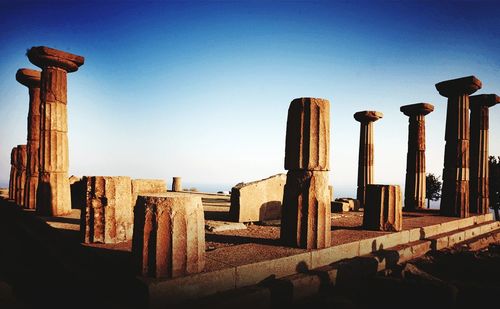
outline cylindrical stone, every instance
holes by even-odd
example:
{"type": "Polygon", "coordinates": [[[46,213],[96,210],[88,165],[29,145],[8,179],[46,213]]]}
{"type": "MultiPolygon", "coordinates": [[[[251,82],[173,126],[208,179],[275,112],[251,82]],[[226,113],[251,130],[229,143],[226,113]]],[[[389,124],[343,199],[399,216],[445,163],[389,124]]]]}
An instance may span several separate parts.
{"type": "Polygon", "coordinates": [[[489,165],[488,161],[489,151],[489,108],[500,102],[500,97],[495,94],[477,95],[470,97],[470,178],[470,213],[485,214],[489,213],[489,165]]]}
{"type": "Polygon", "coordinates": [[[409,117],[408,144],[405,190],[404,209],[409,210],[421,209],[425,207],[426,191],[426,177],[425,144],[425,116],[434,110],[434,106],[426,102],[402,106],[399,110],[409,117]]]}
{"type": "Polygon", "coordinates": [[[39,155],[40,133],[40,77],[41,73],[39,71],[28,69],[19,69],[16,74],[16,80],[25,86],[29,88],[29,109],[27,125],[27,130],[28,134],[27,139],[27,160],[26,179],[24,199],[24,207],[31,209],[36,209],[36,192],[38,183],[39,155]]]}
{"type": "Polygon", "coordinates": [[[181,192],[182,190],[182,186],[181,177],[173,177],[172,186],[172,191],[177,192],[181,192]]]}
{"type": "Polygon", "coordinates": [[[82,209],[81,216],[81,225],[82,241],[86,243],[115,243],[127,241],[132,239],[133,227],[133,211],[131,203],[132,196],[131,181],[130,177],[120,176],[109,177],[107,176],[93,176],[89,177],[83,177],[82,181],[86,187],[85,205],[82,209]]]}
{"type": "Polygon", "coordinates": [[[480,80],[473,76],[465,77],[446,81],[436,84],[436,88],[441,95],[448,98],[447,108],[445,142],[446,140],[443,175],[443,185],[440,211],[442,215],[458,217],[469,217],[469,143],[470,139],[469,122],[469,95],[480,89],[482,85],[480,80]]]}
{"type": "Polygon", "coordinates": [[[280,237],[284,244],[295,247],[310,249],[330,247],[331,243],[331,196],[328,188],[329,180],[328,171],[291,170],[287,174],[287,179],[284,190],[284,194],[282,210],[281,233],[280,237]]]}
{"type": "Polygon", "coordinates": [[[299,98],[293,100],[289,106],[286,135],[285,156],[285,170],[314,170],[325,171],[329,170],[330,114],[330,104],[328,100],[315,98],[299,98]]]}
{"type": "Polygon", "coordinates": [[[17,173],[16,180],[16,191],[15,200],[16,204],[20,206],[24,206],[24,196],[25,190],[26,174],[27,156],[27,152],[26,145],[17,145],[17,165],[16,169],[17,173]]]}
{"type": "Polygon", "coordinates": [[[359,200],[362,208],[365,205],[366,185],[373,183],[374,175],[374,154],[373,123],[384,116],[381,112],[373,111],[362,111],[354,114],[354,119],[360,122],[360,138],[359,147],[358,166],[357,189],[357,200],[359,200]]]}
{"type": "Polygon", "coordinates": [[[147,196],[139,196],[134,211],[134,228],[132,252],[137,261],[139,272],[142,276],[158,278],[174,278],[203,271],[205,264],[205,244],[204,215],[201,197],[170,194],[147,196]]]}
{"type": "Polygon", "coordinates": [[[401,231],[403,219],[402,216],[402,204],[400,187],[397,185],[390,185],[368,184],[366,192],[366,204],[364,208],[363,223],[363,227],[370,230],[391,231],[401,231]]]}
{"type": "Polygon", "coordinates": [[[83,64],[84,58],[79,56],[43,46],[33,47],[28,51],[27,56],[32,63],[42,68],[40,96],[41,106],[39,164],[39,181],[37,193],[37,212],[44,215],[61,216],[71,213],[70,185],[68,180],[69,156],[68,152],[67,125],[67,72],[74,72],[83,64]]]}
{"type": "Polygon", "coordinates": [[[10,159],[11,166],[9,182],[9,199],[11,200],[15,200],[15,197],[17,189],[16,176],[17,178],[17,147],[14,147],[11,152],[11,161],[10,159]]]}

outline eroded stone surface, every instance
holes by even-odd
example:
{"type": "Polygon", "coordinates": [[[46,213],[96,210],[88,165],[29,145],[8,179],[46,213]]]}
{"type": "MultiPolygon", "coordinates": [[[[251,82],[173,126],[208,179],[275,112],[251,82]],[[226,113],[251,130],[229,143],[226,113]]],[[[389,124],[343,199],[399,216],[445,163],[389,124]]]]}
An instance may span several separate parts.
{"type": "Polygon", "coordinates": [[[27,156],[27,150],[26,145],[17,145],[17,151],[16,156],[17,154],[16,179],[16,189],[15,200],[16,204],[20,206],[24,206],[24,198],[26,178],[27,156]]]}
{"type": "Polygon", "coordinates": [[[181,192],[182,190],[182,186],[181,177],[173,177],[172,184],[172,191],[175,192],[181,192]]]}
{"type": "Polygon", "coordinates": [[[233,187],[231,191],[231,198],[230,217],[232,221],[239,222],[251,222],[277,219],[281,218],[281,210],[283,197],[284,187],[286,180],[286,174],[278,174],[265,179],[260,180],[248,183],[241,183],[233,187]]]}
{"type": "Polygon", "coordinates": [[[364,208],[363,227],[367,229],[385,231],[401,231],[403,219],[402,212],[402,206],[401,193],[399,185],[387,185],[372,184],[367,185],[366,198],[366,204],[364,208]]]}
{"type": "Polygon", "coordinates": [[[346,212],[350,211],[350,206],[348,201],[343,201],[338,200],[331,202],[331,212],[346,212]]]}
{"type": "Polygon", "coordinates": [[[330,104],[328,100],[315,98],[300,98],[292,101],[289,108],[288,113],[285,153],[285,169],[290,170],[296,170],[300,169],[311,170],[329,170],[329,164],[330,108],[330,104]]]}
{"type": "Polygon", "coordinates": [[[137,201],[137,197],[140,195],[156,194],[161,193],[166,193],[167,191],[166,182],[161,179],[133,179],[131,184],[132,188],[132,208],[135,207],[137,201]]]}
{"type": "Polygon", "coordinates": [[[138,264],[139,273],[144,276],[158,278],[174,278],[203,271],[205,264],[205,247],[204,216],[202,202],[200,197],[189,195],[178,195],[174,193],[160,196],[139,196],[134,211],[134,234],[132,250],[138,264]]]}
{"type": "Polygon", "coordinates": [[[17,174],[17,147],[14,147],[11,151],[11,157],[10,161],[11,165],[10,175],[9,182],[9,199],[14,200],[15,200],[15,197],[17,189],[17,184],[16,180],[17,174]]]}
{"type": "Polygon", "coordinates": [[[81,229],[82,233],[82,240],[86,243],[116,243],[132,239],[133,225],[133,212],[131,204],[131,181],[130,177],[120,176],[111,177],[103,176],[87,176],[82,179],[86,186],[86,204],[81,213],[82,223],[81,229]]]}

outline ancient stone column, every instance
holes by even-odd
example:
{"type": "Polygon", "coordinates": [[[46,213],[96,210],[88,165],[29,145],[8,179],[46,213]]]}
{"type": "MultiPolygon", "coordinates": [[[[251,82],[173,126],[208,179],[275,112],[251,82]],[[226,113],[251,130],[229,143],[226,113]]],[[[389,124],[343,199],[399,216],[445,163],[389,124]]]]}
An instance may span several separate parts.
{"type": "Polygon", "coordinates": [[[426,191],[426,173],[425,144],[425,116],[434,110],[434,105],[427,103],[417,103],[403,106],[399,109],[407,116],[409,116],[408,143],[407,161],[406,174],[405,189],[404,210],[410,210],[420,209],[425,207],[426,191]]]}
{"type": "Polygon", "coordinates": [[[9,199],[11,200],[15,200],[15,199],[17,188],[16,189],[17,184],[16,180],[17,174],[17,147],[14,147],[11,152],[11,168],[9,182],[9,199]]]}
{"type": "Polygon", "coordinates": [[[489,108],[500,102],[500,97],[495,94],[476,95],[470,97],[470,186],[470,213],[485,214],[489,212],[489,166],[488,162],[489,150],[489,108]]]}
{"type": "Polygon", "coordinates": [[[37,191],[37,212],[44,215],[55,216],[61,216],[71,213],[70,187],[68,173],[69,163],[68,159],[67,116],[67,72],[75,72],[84,62],[84,58],[79,56],[43,46],[30,48],[27,53],[29,60],[34,64],[42,68],[40,97],[41,105],[40,148],[39,152],[40,156],[39,183],[37,191]]]}
{"type": "Polygon", "coordinates": [[[181,192],[182,190],[182,188],[181,177],[173,177],[172,187],[172,191],[177,192],[181,192]]]}
{"type": "Polygon", "coordinates": [[[363,228],[374,230],[387,231],[402,231],[402,221],[403,223],[401,193],[399,185],[388,185],[368,184],[366,188],[366,207],[364,207],[363,224],[363,228]]]}
{"type": "Polygon", "coordinates": [[[292,101],[288,111],[285,154],[285,167],[288,171],[284,192],[281,225],[281,239],[286,245],[308,249],[329,247],[331,243],[331,196],[328,188],[329,184],[328,174],[329,168],[330,114],[330,104],[328,100],[313,98],[300,98],[292,101]]]}
{"type": "Polygon", "coordinates": [[[358,167],[357,190],[357,198],[360,202],[360,206],[364,208],[366,192],[366,185],[373,183],[374,175],[374,156],[373,123],[383,117],[383,113],[375,111],[361,111],[354,114],[354,119],[360,122],[360,134],[358,167]]]}
{"type": "Polygon", "coordinates": [[[40,71],[28,69],[19,69],[16,74],[16,81],[29,88],[29,109],[27,127],[28,136],[27,137],[27,160],[26,179],[24,199],[24,207],[31,209],[36,209],[36,193],[38,182],[38,177],[39,161],[38,157],[39,153],[40,135],[40,71]]]}
{"type": "Polygon", "coordinates": [[[466,217],[469,215],[469,140],[470,136],[469,125],[469,95],[480,89],[482,85],[480,80],[473,76],[444,81],[436,84],[436,88],[441,95],[448,98],[447,109],[445,139],[446,143],[445,148],[443,178],[443,184],[441,200],[440,213],[445,216],[466,217]]]}
{"type": "Polygon", "coordinates": [[[17,162],[16,160],[17,165],[16,169],[17,173],[16,180],[16,191],[15,200],[16,204],[20,206],[24,206],[24,196],[25,190],[26,174],[27,156],[27,152],[26,145],[18,145],[17,148],[17,162]]]}
{"type": "Polygon", "coordinates": [[[133,225],[133,209],[131,204],[132,196],[131,180],[130,177],[120,176],[108,177],[110,176],[93,176],[89,177],[83,177],[82,181],[86,189],[85,197],[86,201],[81,213],[81,236],[83,242],[88,243],[115,243],[127,241],[132,239],[133,225]]]}
{"type": "Polygon", "coordinates": [[[158,278],[174,278],[203,271],[205,264],[205,244],[204,215],[201,197],[182,195],[177,195],[171,193],[162,195],[139,196],[134,211],[134,229],[132,247],[132,252],[137,262],[140,274],[144,276],[158,278]]]}

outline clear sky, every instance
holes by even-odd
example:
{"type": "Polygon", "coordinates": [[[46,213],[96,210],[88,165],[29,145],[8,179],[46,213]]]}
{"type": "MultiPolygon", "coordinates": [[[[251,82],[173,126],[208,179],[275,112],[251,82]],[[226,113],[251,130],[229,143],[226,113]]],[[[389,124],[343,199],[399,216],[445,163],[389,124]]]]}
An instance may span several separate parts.
{"type": "MultiPolygon", "coordinates": [[[[427,116],[427,171],[442,174],[446,98],[439,96],[434,86],[436,82],[475,74],[484,84],[478,93],[500,93],[500,5],[494,1],[309,1],[305,2],[235,1],[204,2],[82,1],[0,1],[0,186],[7,186],[10,167],[9,157],[12,146],[26,143],[28,100],[28,90],[14,80],[17,68],[35,68],[24,55],[31,46],[44,45],[84,56],[85,63],[78,72],[68,74],[68,117],[69,121],[70,175],[126,175],[135,178],[163,178],[170,185],[172,176],[182,176],[185,184],[213,190],[227,190],[240,181],[251,181],[284,171],[285,130],[288,105],[294,98],[310,96],[329,99],[331,103],[331,180],[338,195],[355,195],[360,124],[353,119],[353,113],[362,110],[376,110],[384,113],[384,118],[375,123],[375,182],[404,185],[408,118],[398,110],[401,105],[422,102],[434,103],[436,111],[427,116]]],[[[500,155],[500,106],[490,109],[490,154],[500,155]]]]}

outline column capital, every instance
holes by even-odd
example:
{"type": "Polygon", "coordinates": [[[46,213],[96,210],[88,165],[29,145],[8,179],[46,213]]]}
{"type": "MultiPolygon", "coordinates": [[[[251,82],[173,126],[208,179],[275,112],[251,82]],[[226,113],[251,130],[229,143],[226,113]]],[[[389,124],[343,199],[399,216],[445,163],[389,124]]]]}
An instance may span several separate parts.
{"type": "Polygon", "coordinates": [[[434,107],[432,104],[428,103],[415,103],[417,104],[413,104],[402,106],[400,107],[400,111],[406,115],[407,116],[422,115],[426,115],[434,111],[434,107]]]}
{"type": "Polygon", "coordinates": [[[355,120],[360,121],[358,122],[365,123],[374,122],[382,118],[383,118],[383,113],[376,111],[359,111],[361,112],[356,112],[354,115],[355,120]]]}
{"type": "Polygon", "coordinates": [[[447,97],[457,96],[466,94],[469,95],[473,93],[482,88],[482,83],[479,79],[474,76],[469,76],[465,77],[443,81],[436,84],[435,86],[438,91],[442,96],[447,97]]]}
{"type": "Polygon", "coordinates": [[[17,71],[16,76],[16,80],[23,85],[29,88],[40,88],[40,83],[41,73],[40,71],[24,68],[22,68],[17,71]]]}
{"type": "Polygon", "coordinates": [[[491,107],[499,103],[500,103],[500,98],[498,95],[494,94],[480,94],[482,95],[477,95],[469,97],[470,103],[470,109],[481,106],[491,107]]]}
{"type": "Polygon", "coordinates": [[[84,57],[65,52],[55,49],[44,46],[36,46],[38,47],[33,47],[27,51],[27,55],[31,63],[43,69],[47,67],[52,66],[64,69],[68,72],[73,72],[77,71],[79,66],[83,65],[84,61],[84,57]]]}

